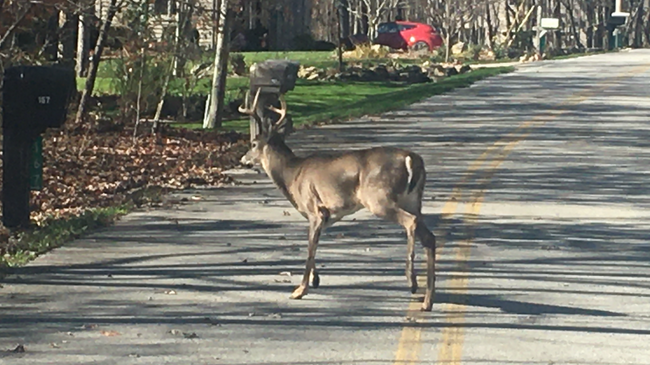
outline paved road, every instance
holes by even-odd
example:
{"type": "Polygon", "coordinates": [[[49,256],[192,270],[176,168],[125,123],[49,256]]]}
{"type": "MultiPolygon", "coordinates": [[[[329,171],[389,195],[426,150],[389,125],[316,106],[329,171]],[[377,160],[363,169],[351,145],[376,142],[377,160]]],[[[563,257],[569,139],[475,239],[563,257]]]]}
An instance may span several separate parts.
{"type": "Polygon", "coordinates": [[[650,173],[650,51],[637,51],[536,64],[381,117],[302,131],[291,137],[290,143],[301,151],[381,145],[406,146],[424,155],[429,173],[424,209],[440,240],[438,288],[432,313],[418,312],[420,293],[411,296],[404,278],[405,238],[400,229],[360,213],[327,231],[317,255],[322,285],[300,301],[287,300],[292,288],[298,283],[306,249],[306,225],[262,175],[233,171],[245,184],[236,187],[191,191],[170,198],[188,201],[168,208],[131,214],[113,228],[52,252],[5,279],[0,292],[0,351],[24,344],[25,353],[0,352],[0,364],[12,364],[556,364],[650,364],[650,189],[646,188],[650,173]]]}

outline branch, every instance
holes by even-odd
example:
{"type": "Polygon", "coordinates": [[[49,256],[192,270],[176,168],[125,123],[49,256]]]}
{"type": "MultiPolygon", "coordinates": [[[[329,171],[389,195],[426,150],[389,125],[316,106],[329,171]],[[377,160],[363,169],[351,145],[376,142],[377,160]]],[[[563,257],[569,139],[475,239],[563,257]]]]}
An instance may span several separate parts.
{"type": "Polygon", "coordinates": [[[14,22],[7,30],[0,41],[0,48],[2,48],[9,37],[13,32],[18,25],[25,17],[31,8],[33,3],[29,2],[27,6],[23,13],[18,17],[16,19],[14,22]]]}

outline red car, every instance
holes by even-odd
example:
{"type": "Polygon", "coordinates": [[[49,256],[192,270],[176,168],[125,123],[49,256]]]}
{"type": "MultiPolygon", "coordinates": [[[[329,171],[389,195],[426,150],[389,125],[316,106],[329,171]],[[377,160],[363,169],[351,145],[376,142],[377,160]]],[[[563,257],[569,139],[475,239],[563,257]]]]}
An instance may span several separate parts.
{"type": "Polygon", "coordinates": [[[422,50],[427,49],[431,51],[440,47],[443,43],[443,39],[436,30],[432,26],[422,23],[402,21],[397,21],[393,22],[388,22],[379,24],[377,37],[373,43],[387,46],[396,49],[411,50],[422,50]]]}

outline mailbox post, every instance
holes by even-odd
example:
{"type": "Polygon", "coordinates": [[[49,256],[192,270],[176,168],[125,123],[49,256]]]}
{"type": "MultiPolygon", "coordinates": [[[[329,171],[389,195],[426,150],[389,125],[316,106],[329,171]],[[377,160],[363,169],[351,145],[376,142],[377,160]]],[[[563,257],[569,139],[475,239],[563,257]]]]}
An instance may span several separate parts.
{"type": "Polygon", "coordinates": [[[30,223],[29,195],[30,189],[30,173],[34,141],[48,128],[59,128],[65,120],[70,99],[76,90],[74,71],[55,67],[35,66],[18,66],[6,69],[4,75],[3,90],[3,176],[2,198],[3,206],[3,224],[9,228],[28,227],[30,223]]]}
{"type": "Polygon", "coordinates": [[[269,60],[255,64],[251,68],[250,79],[249,100],[253,100],[254,96],[259,92],[258,103],[254,111],[262,121],[262,125],[263,131],[258,130],[259,128],[253,117],[251,117],[250,124],[250,128],[251,142],[259,133],[268,131],[272,124],[276,122],[279,117],[278,115],[268,110],[266,106],[271,106],[278,107],[280,98],[284,94],[289,91],[294,89],[297,77],[298,70],[300,66],[298,62],[287,60],[269,60]]]}

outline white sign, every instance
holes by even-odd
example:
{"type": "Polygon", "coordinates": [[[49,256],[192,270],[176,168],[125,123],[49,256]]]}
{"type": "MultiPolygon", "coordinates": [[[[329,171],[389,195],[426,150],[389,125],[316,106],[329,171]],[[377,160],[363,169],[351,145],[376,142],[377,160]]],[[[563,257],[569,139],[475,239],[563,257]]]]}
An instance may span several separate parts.
{"type": "Polygon", "coordinates": [[[557,18],[541,18],[541,20],[540,24],[542,28],[547,29],[558,29],[559,27],[559,19],[557,18]]]}

